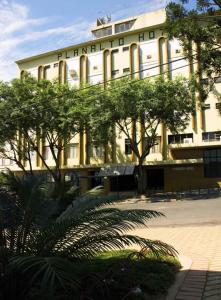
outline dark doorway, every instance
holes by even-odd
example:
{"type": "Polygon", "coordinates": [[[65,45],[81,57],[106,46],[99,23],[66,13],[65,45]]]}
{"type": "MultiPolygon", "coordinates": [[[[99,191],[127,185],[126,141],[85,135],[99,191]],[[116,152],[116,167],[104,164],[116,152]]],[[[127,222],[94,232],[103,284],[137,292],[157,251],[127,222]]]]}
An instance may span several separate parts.
{"type": "Polygon", "coordinates": [[[160,169],[160,168],[158,169],[148,169],[147,172],[147,187],[148,189],[163,190],[164,188],[164,169],[160,169]]]}
{"type": "Polygon", "coordinates": [[[99,171],[91,171],[89,172],[90,180],[89,185],[89,189],[91,189],[104,184],[103,179],[104,178],[99,177],[99,171]]]}
{"type": "Polygon", "coordinates": [[[137,184],[136,184],[134,175],[130,175],[126,176],[111,177],[110,180],[110,187],[111,191],[127,191],[136,190],[137,188],[137,184]]]}

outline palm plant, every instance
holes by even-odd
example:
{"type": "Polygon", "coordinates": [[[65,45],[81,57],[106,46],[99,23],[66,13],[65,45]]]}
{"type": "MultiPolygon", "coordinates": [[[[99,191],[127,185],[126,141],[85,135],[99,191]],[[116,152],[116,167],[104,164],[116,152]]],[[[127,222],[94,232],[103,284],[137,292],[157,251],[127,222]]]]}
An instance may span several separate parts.
{"type": "Polygon", "coordinates": [[[103,197],[92,191],[81,197],[76,198],[76,188],[71,187],[61,187],[61,182],[59,190],[56,185],[48,184],[39,176],[17,177],[11,174],[5,176],[8,189],[2,188],[0,192],[0,299],[33,299],[37,298],[46,299],[59,295],[60,299],[65,290],[72,290],[78,284],[73,272],[75,264],[79,264],[82,259],[90,258],[103,251],[123,248],[135,244],[146,248],[157,255],[162,254],[176,254],[175,249],[161,242],[142,238],[129,234],[128,231],[138,227],[146,226],[146,222],[151,218],[163,216],[159,212],[148,210],[121,210],[108,205],[117,200],[113,197],[103,197]],[[70,205],[70,197],[73,201],[70,205]]]}

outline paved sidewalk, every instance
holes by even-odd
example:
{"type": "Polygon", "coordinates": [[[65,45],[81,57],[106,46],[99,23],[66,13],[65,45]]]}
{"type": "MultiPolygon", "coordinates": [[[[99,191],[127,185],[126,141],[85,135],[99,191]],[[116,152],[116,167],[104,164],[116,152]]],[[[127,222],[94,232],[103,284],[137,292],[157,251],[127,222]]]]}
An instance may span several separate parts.
{"type": "Polygon", "coordinates": [[[192,264],[176,294],[175,298],[169,300],[221,300],[221,225],[201,225],[199,226],[188,226],[166,227],[154,227],[147,229],[139,229],[134,232],[137,235],[144,237],[162,241],[172,245],[179,251],[179,253],[192,259],[192,264]]]}

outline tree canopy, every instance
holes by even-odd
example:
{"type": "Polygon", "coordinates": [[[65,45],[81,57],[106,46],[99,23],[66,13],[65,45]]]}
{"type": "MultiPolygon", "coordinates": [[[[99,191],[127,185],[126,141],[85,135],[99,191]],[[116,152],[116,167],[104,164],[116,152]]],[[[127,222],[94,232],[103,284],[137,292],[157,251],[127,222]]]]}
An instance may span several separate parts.
{"type": "MultiPolygon", "coordinates": [[[[184,130],[188,123],[193,109],[193,103],[191,99],[191,83],[185,80],[180,78],[173,80],[165,79],[161,77],[154,80],[121,79],[111,82],[106,91],[105,96],[92,102],[88,105],[90,113],[89,117],[91,126],[91,135],[96,140],[106,143],[112,140],[113,132],[115,125],[118,133],[123,133],[130,143],[131,149],[136,157],[140,167],[140,180],[142,176],[142,166],[146,157],[148,156],[152,147],[158,143],[157,138],[159,134],[159,129],[162,124],[168,128],[171,132],[177,132],[180,130],[184,130]]],[[[142,183],[140,183],[140,190],[142,190],[142,183]]]]}
{"type": "Polygon", "coordinates": [[[221,33],[221,0],[197,0],[196,7],[189,10],[185,5],[190,1],[186,0],[181,0],[179,1],[171,1],[166,8],[167,14],[167,28],[170,38],[178,38],[182,45],[186,54],[192,59],[192,55],[194,55],[200,63],[199,68],[199,73],[204,73],[209,79],[211,86],[216,82],[216,76],[220,76],[221,70],[221,43],[220,39],[221,33]],[[197,52],[195,54],[193,47],[193,43],[195,43],[197,52]]]}
{"type": "MultiPolygon", "coordinates": [[[[61,168],[64,163],[65,150],[67,145],[75,135],[87,133],[86,151],[90,159],[90,147],[92,143],[98,143],[106,145],[115,143],[116,133],[123,133],[129,141],[131,150],[139,164],[139,178],[142,179],[142,166],[152,147],[158,144],[159,126],[163,126],[172,132],[176,132],[186,128],[193,110],[193,103],[191,97],[192,84],[187,80],[180,78],[171,80],[160,77],[154,80],[141,80],[124,78],[113,81],[103,89],[101,85],[84,87],[79,90],[75,90],[67,85],[63,85],[45,80],[38,81],[27,74],[22,80],[15,79],[10,83],[0,83],[0,113],[2,117],[0,122],[1,154],[6,157],[16,162],[19,167],[25,172],[29,169],[32,173],[32,153],[36,153],[38,159],[43,167],[50,173],[55,181],[61,181],[61,168]],[[43,145],[49,149],[54,163],[50,164],[44,154],[43,145]],[[9,151],[7,151],[6,145],[9,145],[9,151]]],[[[85,163],[90,164],[89,158],[85,163]]]]}
{"type": "Polygon", "coordinates": [[[45,80],[38,81],[27,74],[22,80],[16,79],[9,83],[0,83],[0,113],[1,117],[0,126],[1,155],[13,161],[24,171],[33,169],[31,155],[35,153],[43,166],[48,170],[54,179],[59,181],[61,177],[61,157],[62,153],[65,149],[65,145],[80,131],[80,115],[75,110],[78,95],[76,91],[67,85],[61,85],[56,82],[52,82],[45,80]],[[49,165],[43,151],[43,144],[48,147],[52,156],[53,166],[49,165]]]}

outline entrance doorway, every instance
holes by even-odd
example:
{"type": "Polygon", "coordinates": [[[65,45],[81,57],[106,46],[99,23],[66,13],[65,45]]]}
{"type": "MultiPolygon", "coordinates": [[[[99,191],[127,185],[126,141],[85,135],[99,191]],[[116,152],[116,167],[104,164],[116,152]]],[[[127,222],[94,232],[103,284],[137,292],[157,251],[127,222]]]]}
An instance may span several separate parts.
{"type": "Polygon", "coordinates": [[[89,189],[92,189],[98,186],[103,185],[104,185],[104,182],[102,177],[99,177],[99,171],[90,171],[89,174],[89,189]]]}
{"type": "Polygon", "coordinates": [[[164,169],[160,168],[156,169],[147,169],[147,189],[162,190],[164,189],[164,169]]]}
{"type": "Polygon", "coordinates": [[[113,191],[128,191],[135,190],[137,189],[137,185],[135,181],[134,175],[129,175],[125,176],[111,177],[110,182],[110,190],[113,191]]]}

